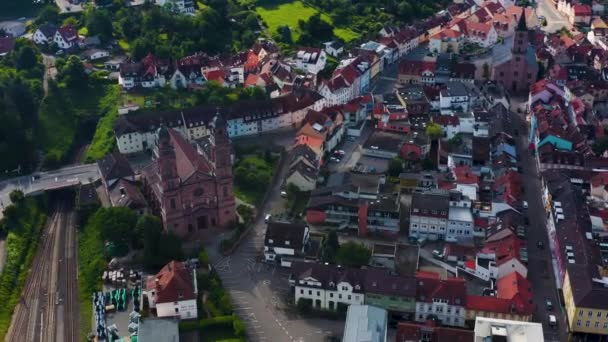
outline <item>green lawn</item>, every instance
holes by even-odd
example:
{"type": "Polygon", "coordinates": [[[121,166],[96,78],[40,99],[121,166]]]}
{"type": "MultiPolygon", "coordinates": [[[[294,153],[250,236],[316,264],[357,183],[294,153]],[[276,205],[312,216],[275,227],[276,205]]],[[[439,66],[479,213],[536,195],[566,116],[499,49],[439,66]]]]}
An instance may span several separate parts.
{"type": "MultiPolygon", "coordinates": [[[[279,26],[284,25],[289,26],[292,32],[293,40],[297,41],[300,35],[298,24],[298,20],[306,20],[318,12],[315,8],[306,5],[302,2],[298,0],[289,3],[277,4],[266,4],[256,7],[256,13],[261,16],[271,34],[276,33],[279,26]]],[[[334,34],[348,42],[359,37],[361,35],[346,28],[335,28],[334,34]]],[[[322,19],[332,24],[331,18],[322,12],[322,19]]]]}
{"type": "Polygon", "coordinates": [[[353,31],[347,28],[335,28],[334,30],[334,34],[338,37],[345,41],[347,43],[357,39],[361,37],[362,36],[358,33],[353,31]]]}

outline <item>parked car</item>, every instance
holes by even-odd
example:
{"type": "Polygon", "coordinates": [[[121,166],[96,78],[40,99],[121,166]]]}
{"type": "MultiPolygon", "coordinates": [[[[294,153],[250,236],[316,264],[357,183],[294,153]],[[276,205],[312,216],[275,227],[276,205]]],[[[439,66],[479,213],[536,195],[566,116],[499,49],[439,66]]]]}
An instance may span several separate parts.
{"type": "Polygon", "coordinates": [[[544,245],[542,241],[538,241],[537,244],[537,248],[542,249],[544,249],[544,245]]]}
{"type": "Polygon", "coordinates": [[[272,217],[271,214],[266,214],[264,220],[265,223],[271,222],[270,221],[272,217]]]}
{"type": "Polygon", "coordinates": [[[286,198],[287,196],[287,192],[285,191],[281,191],[280,193],[281,197],[286,198]]]}
{"type": "Polygon", "coordinates": [[[523,201],[523,207],[524,209],[528,209],[528,202],[527,201],[523,201]]]}
{"type": "Polygon", "coordinates": [[[438,250],[433,250],[432,253],[433,257],[437,259],[443,259],[443,253],[438,250]]]}
{"type": "Polygon", "coordinates": [[[553,309],[553,305],[551,301],[547,299],[546,302],[546,306],[547,310],[552,311],[553,309]]]}

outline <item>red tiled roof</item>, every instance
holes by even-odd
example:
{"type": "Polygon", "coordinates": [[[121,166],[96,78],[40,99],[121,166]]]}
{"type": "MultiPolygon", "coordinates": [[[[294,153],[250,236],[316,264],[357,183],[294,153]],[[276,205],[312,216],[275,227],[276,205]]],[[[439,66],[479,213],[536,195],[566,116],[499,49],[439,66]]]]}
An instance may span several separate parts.
{"type": "Polygon", "coordinates": [[[78,38],[78,34],[76,29],[73,26],[69,25],[65,25],[67,26],[59,27],[58,31],[62,37],[66,42],[69,42],[74,40],[78,38]]]}
{"type": "Polygon", "coordinates": [[[520,255],[520,251],[525,245],[523,241],[514,235],[510,235],[504,239],[488,242],[486,243],[482,249],[483,253],[491,254],[492,253],[496,255],[496,264],[501,265],[513,258],[519,259],[520,255]]]}
{"type": "Polygon", "coordinates": [[[207,81],[215,81],[221,84],[224,84],[225,79],[225,75],[224,70],[220,69],[218,70],[214,70],[205,72],[204,74],[207,81]]]}
{"type": "Polygon", "coordinates": [[[417,287],[417,300],[428,302],[438,299],[447,300],[449,305],[465,305],[466,297],[466,286],[464,278],[456,278],[440,279],[438,274],[433,272],[419,272],[416,273],[417,287]]]}
{"type": "Polygon", "coordinates": [[[171,138],[171,142],[175,150],[177,171],[180,178],[183,181],[187,179],[197,171],[204,173],[210,173],[213,168],[207,159],[198,154],[193,145],[186,141],[180,133],[171,128],[168,129],[171,138]]]}
{"type": "Polygon", "coordinates": [[[431,37],[430,39],[436,39],[453,38],[457,38],[462,36],[464,34],[461,32],[450,29],[444,29],[431,37]]]}
{"type": "Polygon", "coordinates": [[[517,312],[526,312],[530,314],[534,312],[533,295],[531,291],[531,285],[529,281],[516,271],[514,271],[509,274],[497,280],[496,286],[497,288],[497,298],[505,299],[513,303],[517,312]]]}
{"type": "Polygon", "coordinates": [[[574,12],[575,16],[591,16],[592,12],[592,8],[590,6],[582,4],[576,4],[572,7],[574,12]]]}
{"type": "Polygon", "coordinates": [[[596,174],[591,178],[591,185],[594,187],[608,185],[608,172],[600,172],[596,174]]]}
{"type": "Polygon", "coordinates": [[[155,290],[155,303],[167,303],[179,301],[196,299],[196,295],[194,287],[194,283],[191,271],[181,262],[171,261],[161,269],[159,273],[154,278],[149,278],[146,285],[147,291],[155,290]]]}
{"type": "Polygon", "coordinates": [[[259,78],[260,77],[256,74],[252,74],[254,73],[248,75],[245,81],[244,86],[245,87],[255,86],[256,85],[259,78]]]}
{"type": "Polygon", "coordinates": [[[436,62],[422,61],[405,60],[400,63],[399,68],[399,74],[416,75],[421,75],[425,71],[430,71],[434,73],[436,69],[436,62]]]}
{"type": "Polygon", "coordinates": [[[459,120],[458,116],[446,115],[440,115],[432,118],[433,122],[434,122],[442,126],[449,126],[447,125],[454,126],[458,126],[459,124],[459,120]]]}
{"type": "Polygon", "coordinates": [[[473,172],[470,166],[459,166],[454,168],[453,171],[454,174],[456,179],[456,182],[460,184],[478,184],[479,180],[479,177],[475,174],[473,172]]]}
{"type": "Polygon", "coordinates": [[[469,330],[437,326],[437,324],[433,321],[428,321],[424,324],[409,322],[400,322],[398,326],[396,340],[394,341],[421,341],[424,337],[424,341],[433,342],[441,342],[445,341],[456,342],[469,342],[473,340],[474,336],[473,331],[469,330]]]}

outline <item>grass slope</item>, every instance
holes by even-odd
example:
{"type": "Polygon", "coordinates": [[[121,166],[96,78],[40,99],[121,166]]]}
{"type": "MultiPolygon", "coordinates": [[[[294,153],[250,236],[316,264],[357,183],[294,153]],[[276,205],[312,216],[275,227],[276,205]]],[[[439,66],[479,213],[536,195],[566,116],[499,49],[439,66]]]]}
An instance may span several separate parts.
{"type": "MultiPolygon", "coordinates": [[[[275,4],[266,4],[256,7],[256,13],[261,16],[267,26],[270,33],[273,34],[277,32],[277,28],[282,25],[288,25],[292,31],[293,40],[297,41],[300,35],[298,23],[299,20],[307,21],[310,17],[319,12],[318,10],[305,4],[298,0],[289,3],[275,4]]],[[[335,28],[333,34],[347,42],[348,42],[360,37],[359,34],[347,28],[335,28]]],[[[321,18],[327,22],[332,23],[332,19],[327,15],[322,12],[321,18]]]]}

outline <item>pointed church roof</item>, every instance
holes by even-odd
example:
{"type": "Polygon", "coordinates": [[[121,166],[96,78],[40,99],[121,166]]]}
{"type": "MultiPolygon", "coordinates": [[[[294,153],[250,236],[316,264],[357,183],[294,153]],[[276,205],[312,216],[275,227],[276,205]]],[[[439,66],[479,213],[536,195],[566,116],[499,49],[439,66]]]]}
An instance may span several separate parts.
{"type": "Polygon", "coordinates": [[[522,15],[520,16],[517,28],[517,31],[528,31],[528,29],[526,23],[526,18],[525,11],[522,11],[522,15]]]}

